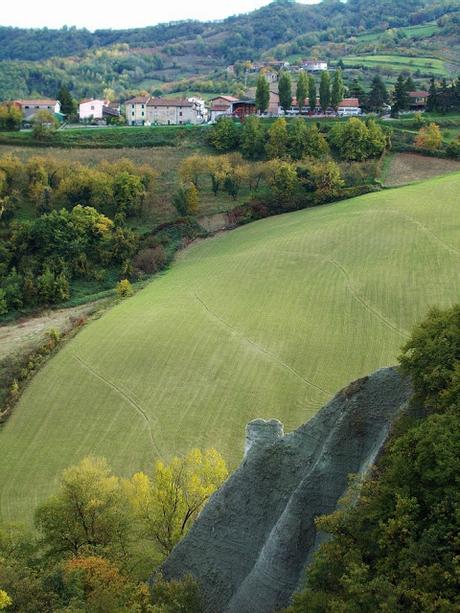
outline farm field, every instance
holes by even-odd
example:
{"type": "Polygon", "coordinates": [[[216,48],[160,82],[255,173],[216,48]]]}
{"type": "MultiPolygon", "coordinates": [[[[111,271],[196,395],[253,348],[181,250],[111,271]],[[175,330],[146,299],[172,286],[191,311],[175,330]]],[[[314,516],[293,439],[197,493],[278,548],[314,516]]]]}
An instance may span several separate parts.
{"type": "Polygon", "coordinates": [[[398,71],[407,70],[412,72],[418,70],[424,74],[432,74],[435,76],[447,76],[448,72],[443,61],[437,58],[404,56],[400,55],[351,55],[343,58],[345,67],[349,67],[359,65],[364,67],[373,68],[379,67],[383,70],[398,71]]]}
{"type": "Polygon", "coordinates": [[[155,456],[166,458],[194,447],[216,446],[234,469],[243,452],[245,424],[254,417],[280,418],[288,432],[311,417],[336,391],[353,379],[394,362],[413,324],[424,316],[430,305],[448,306],[457,300],[459,289],[460,234],[458,224],[460,173],[411,186],[372,194],[334,204],[266,219],[190,246],[170,269],[153,280],[146,288],[92,322],[62,348],[35,377],[0,433],[0,514],[6,519],[30,518],[31,509],[52,491],[61,470],[88,454],[106,456],[117,473],[128,475],[139,469],[147,469],[155,456]]]}
{"type": "Polygon", "coordinates": [[[460,161],[448,159],[429,157],[414,153],[394,153],[391,157],[387,165],[383,178],[385,186],[389,187],[405,185],[412,182],[419,181],[450,173],[460,172],[460,161]]]}
{"type": "MultiPolygon", "coordinates": [[[[85,165],[94,166],[104,161],[115,162],[122,158],[126,158],[139,165],[146,164],[152,166],[157,174],[157,185],[153,199],[145,199],[141,218],[130,219],[131,224],[141,231],[146,231],[159,224],[173,220],[177,217],[177,212],[172,203],[172,196],[180,184],[178,169],[183,160],[195,153],[205,154],[210,151],[205,147],[172,146],[156,147],[126,147],[118,149],[67,148],[51,147],[32,147],[0,144],[0,157],[6,155],[14,155],[24,162],[35,156],[49,156],[56,159],[74,162],[80,162],[85,165]]],[[[239,199],[235,201],[227,193],[221,190],[215,197],[210,188],[200,193],[200,216],[212,215],[230,210],[240,204],[246,193],[242,189],[239,199]]]]}

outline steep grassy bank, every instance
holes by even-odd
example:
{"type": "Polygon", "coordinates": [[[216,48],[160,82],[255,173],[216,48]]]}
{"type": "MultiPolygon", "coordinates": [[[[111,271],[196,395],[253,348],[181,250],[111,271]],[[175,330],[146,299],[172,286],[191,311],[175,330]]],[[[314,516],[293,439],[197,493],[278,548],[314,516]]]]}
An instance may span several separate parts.
{"type": "Polygon", "coordinates": [[[349,381],[382,366],[392,364],[412,325],[434,304],[446,306],[458,299],[459,277],[458,195],[460,174],[440,179],[264,220],[191,246],[173,267],[132,298],[120,304],[82,331],[36,376],[0,434],[1,514],[10,519],[27,517],[34,505],[52,490],[57,473],[89,453],[106,456],[117,472],[127,474],[148,466],[155,454],[167,457],[195,446],[216,446],[233,466],[242,458],[241,430],[254,417],[279,417],[289,431],[307,420],[334,392],[349,381]]]}

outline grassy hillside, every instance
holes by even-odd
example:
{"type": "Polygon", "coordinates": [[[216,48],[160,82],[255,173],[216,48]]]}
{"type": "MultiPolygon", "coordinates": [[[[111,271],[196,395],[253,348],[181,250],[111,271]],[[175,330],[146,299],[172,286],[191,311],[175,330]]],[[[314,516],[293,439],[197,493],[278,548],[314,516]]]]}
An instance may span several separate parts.
{"type": "Polygon", "coordinates": [[[28,516],[34,505],[52,490],[57,473],[89,453],[108,457],[116,472],[128,474],[148,466],[154,456],[168,457],[194,446],[217,446],[233,467],[242,457],[244,424],[254,417],[279,417],[289,431],[310,418],[331,395],[350,380],[393,362],[411,327],[433,303],[444,307],[458,299],[460,246],[457,221],[460,173],[449,177],[353,199],[341,203],[270,218],[191,246],[173,267],[132,298],[121,303],[84,329],[36,376],[0,434],[0,513],[11,520],[28,516]]]}

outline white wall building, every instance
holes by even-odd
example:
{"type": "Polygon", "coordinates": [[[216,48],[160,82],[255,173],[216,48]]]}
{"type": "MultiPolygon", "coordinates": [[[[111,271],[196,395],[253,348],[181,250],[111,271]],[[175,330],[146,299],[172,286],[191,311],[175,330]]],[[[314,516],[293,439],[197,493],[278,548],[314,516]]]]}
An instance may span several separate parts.
{"type": "Polygon", "coordinates": [[[83,99],[79,105],[79,116],[80,120],[99,119],[103,119],[104,115],[104,107],[108,107],[110,103],[108,100],[96,99],[83,99]]]}

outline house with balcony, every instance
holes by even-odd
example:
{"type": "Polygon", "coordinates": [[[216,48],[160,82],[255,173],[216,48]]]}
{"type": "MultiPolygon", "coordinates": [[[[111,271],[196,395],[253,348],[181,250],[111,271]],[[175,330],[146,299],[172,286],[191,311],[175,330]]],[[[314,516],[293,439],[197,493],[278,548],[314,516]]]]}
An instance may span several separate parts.
{"type": "Polygon", "coordinates": [[[408,93],[409,97],[409,109],[412,111],[422,111],[426,109],[429,93],[428,91],[421,90],[417,91],[413,91],[408,93]]]}

